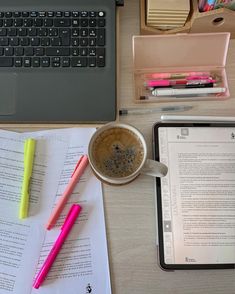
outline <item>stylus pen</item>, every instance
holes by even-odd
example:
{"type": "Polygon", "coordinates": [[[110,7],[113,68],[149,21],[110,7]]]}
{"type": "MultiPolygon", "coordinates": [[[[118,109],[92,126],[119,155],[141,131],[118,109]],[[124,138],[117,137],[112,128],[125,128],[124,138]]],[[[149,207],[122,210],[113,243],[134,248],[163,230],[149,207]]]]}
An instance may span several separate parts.
{"type": "Polygon", "coordinates": [[[48,256],[38,274],[32,286],[36,289],[38,289],[41,285],[45,279],[59,252],[68,235],[72,228],[81,210],[81,206],[74,203],[71,207],[63,225],[61,228],[61,231],[48,256]]]}
{"type": "Polygon", "coordinates": [[[220,122],[235,122],[235,117],[211,116],[202,116],[180,115],[162,115],[161,117],[161,121],[201,121],[199,122],[203,121],[220,122]]]}
{"type": "Polygon", "coordinates": [[[173,106],[169,106],[154,108],[138,108],[120,109],[119,111],[119,115],[127,115],[131,114],[135,115],[142,114],[146,114],[163,112],[178,111],[184,111],[192,109],[193,106],[187,105],[177,105],[173,106]]]}

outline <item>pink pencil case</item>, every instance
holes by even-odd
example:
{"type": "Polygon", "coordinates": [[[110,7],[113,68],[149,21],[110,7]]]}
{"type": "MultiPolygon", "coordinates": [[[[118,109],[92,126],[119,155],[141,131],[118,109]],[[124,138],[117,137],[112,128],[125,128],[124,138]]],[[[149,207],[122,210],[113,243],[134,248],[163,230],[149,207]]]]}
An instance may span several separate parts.
{"type": "Polygon", "coordinates": [[[220,33],[181,34],[167,35],[151,35],[133,36],[133,69],[134,99],[136,103],[154,102],[158,102],[202,100],[223,100],[230,96],[225,68],[226,60],[230,37],[230,33],[218,32],[220,33]],[[154,99],[144,100],[141,98],[152,95],[145,85],[147,78],[156,73],[169,73],[173,74],[186,73],[192,72],[209,72],[217,80],[216,87],[225,88],[224,93],[203,95],[177,96],[154,97],[154,99]]]}

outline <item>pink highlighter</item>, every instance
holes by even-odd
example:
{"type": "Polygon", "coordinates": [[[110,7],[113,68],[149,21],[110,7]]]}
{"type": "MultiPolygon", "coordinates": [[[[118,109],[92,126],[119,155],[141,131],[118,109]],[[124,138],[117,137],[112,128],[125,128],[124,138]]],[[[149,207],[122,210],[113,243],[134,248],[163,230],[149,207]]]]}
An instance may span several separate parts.
{"type": "Polygon", "coordinates": [[[48,256],[38,274],[34,282],[33,287],[37,290],[41,285],[45,279],[54,261],[67,237],[75,222],[81,210],[81,206],[74,203],[71,207],[63,225],[61,228],[61,232],[51,250],[48,256]]]}

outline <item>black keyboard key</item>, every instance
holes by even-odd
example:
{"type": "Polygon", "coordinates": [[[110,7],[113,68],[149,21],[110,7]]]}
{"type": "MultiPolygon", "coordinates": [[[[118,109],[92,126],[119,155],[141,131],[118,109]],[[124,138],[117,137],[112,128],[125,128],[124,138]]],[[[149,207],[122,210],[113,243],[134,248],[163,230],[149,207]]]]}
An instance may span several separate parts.
{"type": "Polygon", "coordinates": [[[88,35],[88,29],[87,28],[84,28],[80,29],[80,36],[83,37],[87,37],[88,35]]]}
{"type": "Polygon", "coordinates": [[[37,37],[33,38],[35,37],[31,38],[30,39],[31,46],[39,46],[40,44],[40,39],[37,37]]]}
{"type": "Polygon", "coordinates": [[[72,37],[78,37],[79,35],[79,29],[77,28],[73,28],[72,31],[72,37]]]}
{"type": "Polygon", "coordinates": [[[94,56],[92,57],[96,56],[96,49],[94,48],[89,48],[88,54],[90,55],[88,56],[94,56]]]}
{"type": "Polygon", "coordinates": [[[23,24],[23,19],[19,18],[18,18],[16,19],[15,19],[13,24],[15,28],[16,27],[21,27],[23,24]]]}
{"type": "Polygon", "coordinates": [[[79,56],[79,48],[72,48],[71,50],[71,54],[74,56],[79,56]]]}
{"type": "Polygon", "coordinates": [[[88,12],[86,11],[81,11],[80,16],[82,17],[86,17],[87,19],[88,15],[88,12]]]}
{"type": "Polygon", "coordinates": [[[8,46],[9,44],[9,39],[5,37],[1,37],[0,40],[0,46],[8,46]]]}
{"type": "Polygon", "coordinates": [[[0,19],[0,27],[4,26],[3,25],[3,21],[4,20],[0,19]]]}
{"type": "Polygon", "coordinates": [[[88,46],[88,38],[80,38],[80,46],[88,46]]]}
{"type": "Polygon", "coordinates": [[[0,57],[0,67],[9,67],[13,66],[13,58],[11,57],[0,57]]]}
{"type": "Polygon", "coordinates": [[[63,17],[63,12],[59,11],[58,10],[55,14],[56,17],[63,17]]]}
{"type": "Polygon", "coordinates": [[[91,67],[96,67],[96,58],[95,57],[91,57],[89,58],[88,59],[88,66],[91,67]]]}
{"type": "Polygon", "coordinates": [[[101,28],[100,27],[97,31],[97,45],[100,46],[104,46],[105,44],[105,29],[101,28]]]}
{"type": "Polygon", "coordinates": [[[22,17],[29,17],[29,12],[24,12],[26,11],[22,12],[22,17]]]}
{"type": "Polygon", "coordinates": [[[48,35],[48,29],[44,28],[39,28],[37,31],[38,36],[42,36],[43,37],[48,35]]]}
{"type": "Polygon", "coordinates": [[[97,12],[93,11],[90,11],[89,14],[90,17],[93,18],[91,17],[96,17],[97,16],[97,12]]]}
{"type": "Polygon", "coordinates": [[[32,60],[32,66],[35,67],[40,67],[40,58],[38,57],[33,57],[32,60]]]}
{"type": "Polygon", "coordinates": [[[50,28],[49,31],[49,36],[53,36],[53,37],[58,35],[58,29],[54,28],[50,28]]]}
{"type": "Polygon", "coordinates": [[[36,47],[38,48],[34,48],[34,55],[37,56],[43,56],[44,54],[44,48],[40,47],[36,47]]]}
{"type": "Polygon", "coordinates": [[[61,46],[61,38],[51,38],[51,45],[54,46],[61,46]]]}
{"type": "Polygon", "coordinates": [[[27,32],[28,32],[26,28],[19,28],[18,31],[18,35],[21,36],[27,36],[27,32]]]}
{"type": "Polygon", "coordinates": [[[54,17],[54,12],[53,11],[49,11],[47,14],[48,17],[54,17]]]}
{"type": "Polygon", "coordinates": [[[43,20],[41,18],[38,18],[34,19],[34,26],[37,27],[41,27],[43,24],[43,20]]]}
{"type": "Polygon", "coordinates": [[[72,67],[87,67],[87,57],[72,57],[71,59],[71,63],[72,67]]]}
{"type": "Polygon", "coordinates": [[[103,11],[99,11],[98,13],[98,17],[105,17],[105,12],[103,11]]]}
{"type": "Polygon", "coordinates": [[[41,46],[50,46],[50,38],[41,38],[41,46]]]}
{"type": "Polygon", "coordinates": [[[5,56],[13,56],[14,52],[14,51],[13,47],[6,47],[5,50],[5,56]]]}
{"type": "Polygon", "coordinates": [[[98,48],[96,49],[97,59],[97,66],[100,67],[104,67],[105,65],[105,48],[98,48]]]}
{"type": "Polygon", "coordinates": [[[53,19],[46,18],[45,20],[44,18],[44,26],[47,27],[52,27],[53,25],[53,19]]]}
{"type": "Polygon", "coordinates": [[[37,29],[35,28],[29,28],[28,31],[28,35],[31,36],[37,36],[37,29]]]}
{"type": "Polygon", "coordinates": [[[66,19],[55,19],[54,22],[54,26],[57,27],[69,27],[71,25],[71,21],[72,20],[68,19],[64,18],[66,19]]]}
{"type": "Polygon", "coordinates": [[[39,17],[46,17],[46,14],[48,14],[44,11],[40,11],[39,13],[39,17]]]}
{"type": "Polygon", "coordinates": [[[5,28],[0,28],[0,36],[6,36],[7,34],[7,29],[5,28]]]}
{"type": "Polygon", "coordinates": [[[13,50],[15,51],[15,56],[23,56],[24,54],[24,48],[22,47],[17,47],[13,50]]]}
{"type": "Polygon", "coordinates": [[[72,19],[72,26],[75,27],[79,27],[80,21],[79,23],[79,19],[72,19]]]}
{"type": "Polygon", "coordinates": [[[7,18],[11,18],[12,16],[12,12],[5,12],[5,17],[7,18]]]}
{"type": "Polygon", "coordinates": [[[70,39],[71,41],[70,36],[70,29],[65,28],[63,29],[59,29],[59,35],[61,38],[61,45],[64,46],[69,46],[70,44],[70,39]]]}
{"type": "Polygon", "coordinates": [[[71,41],[71,45],[77,47],[75,46],[79,46],[79,38],[72,38],[71,41]]]}
{"type": "Polygon", "coordinates": [[[88,45],[92,47],[96,46],[96,38],[89,38],[88,44],[90,44],[88,45]]]}
{"type": "Polygon", "coordinates": [[[88,48],[81,48],[80,53],[81,56],[87,56],[88,54],[88,48]]]}
{"type": "Polygon", "coordinates": [[[19,44],[19,38],[15,37],[11,38],[9,40],[9,45],[12,46],[18,46],[19,44]]]}
{"type": "Polygon", "coordinates": [[[79,17],[79,12],[77,11],[73,11],[72,13],[72,17],[75,17],[73,18],[79,17]]]}
{"type": "Polygon", "coordinates": [[[16,36],[17,34],[17,29],[15,28],[9,28],[8,31],[8,36],[16,36]]]}
{"type": "Polygon", "coordinates": [[[15,67],[22,67],[22,57],[18,57],[14,58],[14,63],[15,67]]]}
{"type": "Polygon", "coordinates": [[[87,27],[88,25],[88,19],[86,18],[82,19],[81,20],[81,27],[87,27]]]}
{"type": "Polygon", "coordinates": [[[3,22],[3,26],[6,27],[11,27],[13,24],[13,20],[11,19],[4,19],[3,22]]]}
{"type": "Polygon", "coordinates": [[[31,57],[26,57],[23,59],[23,63],[24,67],[31,67],[31,57]]]}
{"type": "Polygon", "coordinates": [[[69,56],[70,54],[70,49],[68,48],[59,47],[56,47],[52,48],[46,48],[46,56],[69,56]]]}
{"type": "Polygon", "coordinates": [[[60,67],[60,57],[53,57],[51,61],[52,61],[52,67],[60,67]]]}
{"type": "Polygon", "coordinates": [[[105,25],[105,19],[103,18],[99,18],[97,21],[97,26],[100,27],[104,27],[105,25]]]}
{"type": "Polygon", "coordinates": [[[15,18],[21,17],[21,12],[13,12],[13,17],[17,17],[15,18]]]}
{"type": "Polygon", "coordinates": [[[48,57],[42,57],[41,60],[41,66],[44,67],[49,67],[50,65],[50,58],[48,57]]]}
{"type": "Polygon", "coordinates": [[[1,57],[4,53],[4,48],[2,47],[0,47],[0,55],[1,57]]]}
{"type": "Polygon", "coordinates": [[[70,17],[71,16],[71,12],[67,11],[64,12],[64,17],[70,17]]]}
{"type": "Polygon", "coordinates": [[[31,12],[30,13],[30,17],[34,18],[38,16],[38,12],[33,12],[35,11],[31,12]]]}
{"type": "Polygon", "coordinates": [[[97,30],[94,28],[90,28],[89,31],[89,36],[92,37],[96,37],[97,33],[97,30]]]}
{"type": "Polygon", "coordinates": [[[25,50],[24,54],[25,52],[25,56],[33,56],[34,54],[34,48],[32,47],[26,47],[25,50]]]}
{"type": "Polygon", "coordinates": [[[92,27],[96,27],[96,19],[91,19],[93,18],[89,19],[89,26],[92,27]]]}
{"type": "Polygon", "coordinates": [[[63,57],[62,60],[62,67],[69,67],[70,65],[70,58],[68,57],[63,57]]]}
{"type": "Polygon", "coordinates": [[[28,46],[30,44],[29,39],[30,38],[20,38],[19,43],[21,46],[28,46]]]}
{"type": "Polygon", "coordinates": [[[33,25],[33,20],[29,18],[25,19],[24,18],[23,25],[25,27],[32,27],[33,25]]]}
{"type": "Polygon", "coordinates": [[[4,12],[0,12],[0,18],[3,18],[4,16],[4,12]]]}

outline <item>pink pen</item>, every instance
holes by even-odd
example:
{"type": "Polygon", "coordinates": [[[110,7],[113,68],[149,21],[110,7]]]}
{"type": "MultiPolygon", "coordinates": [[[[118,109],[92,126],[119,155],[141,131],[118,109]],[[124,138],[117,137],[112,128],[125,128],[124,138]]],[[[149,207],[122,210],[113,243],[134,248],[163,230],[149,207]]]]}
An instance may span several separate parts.
{"type": "Polygon", "coordinates": [[[48,230],[52,228],[58,218],[64,207],[69,197],[80,178],[83,173],[85,169],[88,164],[88,159],[87,155],[83,155],[79,160],[72,175],[68,184],[64,192],[61,196],[52,213],[46,225],[46,227],[48,230]]]}
{"type": "Polygon", "coordinates": [[[34,289],[38,289],[45,279],[54,261],[67,237],[75,222],[81,210],[81,206],[74,203],[71,207],[63,225],[61,228],[61,232],[57,239],[48,256],[38,274],[33,284],[34,289]]]}
{"type": "Polygon", "coordinates": [[[144,85],[148,87],[164,87],[178,85],[199,84],[212,83],[216,82],[216,80],[212,79],[194,79],[190,80],[186,79],[182,79],[180,80],[150,80],[145,82],[144,85]]]}
{"type": "Polygon", "coordinates": [[[154,79],[170,79],[185,78],[189,76],[203,76],[204,78],[208,76],[210,76],[210,72],[187,72],[185,73],[160,73],[146,74],[146,77],[154,79]]]}

